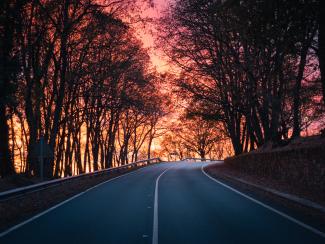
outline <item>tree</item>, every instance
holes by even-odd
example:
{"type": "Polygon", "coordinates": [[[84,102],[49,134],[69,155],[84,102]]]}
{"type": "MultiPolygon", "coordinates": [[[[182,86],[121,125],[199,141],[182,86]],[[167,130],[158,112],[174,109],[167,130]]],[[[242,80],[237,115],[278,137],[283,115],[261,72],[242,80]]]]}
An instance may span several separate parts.
{"type": "Polygon", "coordinates": [[[317,15],[318,33],[318,54],[320,69],[321,76],[321,80],[323,95],[323,101],[325,105],[325,36],[325,26],[322,20],[322,16],[324,16],[325,12],[323,2],[321,1],[317,1],[317,10],[316,17],[317,15]]]}
{"type": "Polygon", "coordinates": [[[41,1],[6,1],[1,4],[1,22],[1,56],[7,58],[1,59],[1,69],[7,71],[0,74],[5,78],[0,80],[1,91],[0,98],[3,134],[5,138],[1,140],[1,150],[6,152],[6,162],[1,161],[1,174],[7,174],[14,161],[9,162],[11,157],[21,163],[20,170],[30,176],[39,176],[37,149],[38,142],[42,137],[54,155],[45,161],[47,178],[66,176],[105,168],[127,162],[130,151],[136,159],[140,150],[147,151],[147,141],[152,123],[144,122],[160,110],[159,99],[150,101],[149,93],[153,91],[155,76],[150,74],[149,56],[136,36],[132,27],[138,18],[135,14],[146,0],[135,1],[131,0],[97,2],[93,0],[64,1],[43,0],[41,1]],[[121,143],[124,147],[118,148],[118,136],[124,125],[130,128],[131,136],[127,136],[121,143]],[[8,98],[18,98],[14,107],[8,98]],[[126,159],[120,160],[117,155],[122,155],[126,159]],[[15,84],[17,89],[11,89],[11,84],[15,84]],[[144,134],[138,134],[143,128],[144,134]],[[8,69],[9,65],[16,69],[8,69]]]}
{"type": "Polygon", "coordinates": [[[200,156],[200,158],[205,159],[208,154],[212,151],[216,143],[220,141],[223,135],[214,122],[210,121],[205,121],[196,116],[191,118],[183,118],[180,123],[181,123],[180,127],[174,129],[173,131],[183,142],[184,146],[188,152],[192,152],[200,156]]]}
{"type": "MultiPolygon", "coordinates": [[[[193,113],[222,122],[230,138],[236,155],[259,147],[266,143],[271,143],[275,146],[281,143],[282,138],[287,138],[289,132],[285,126],[290,123],[290,130],[294,129],[294,135],[299,135],[301,127],[300,118],[300,112],[303,106],[300,102],[308,100],[301,99],[301,84],[311,82],[305,78],[305,68],[313,55],[311,47],[316,35],[316,24],[314,12],[314,1],[282,1],[278,2],[260,1],[210,1],[185,0],[176,2],[161,20],[161,34],[158,40],[161,44],[166,43],[164,50],[169,57],[172,63],[182,69],[182,74],[176,83],[180,88],[184,98],[188,100],[193,113]],[[291,125],[294,120],[294,128],[291,125]]],[[[311,96],[317,97],[317,92],[311,96]]],[[[303,88],[309,89],[310,85],[303,88]]]]}
{"type": "Polygon", "coordinates": [[[5,0],[0,2],[0,136],[1,134],[0,143],[0,176],[3,177],[15,173],[13,162],[13,158],[11,158],[11,153],[9,147],[9,136],[8,115],[8,111],[12,106],[17,77],[19,70],[18,58],[17,51],[15,47],[17,40],[17,34],[18,34],[21,22],[21,11],[25,3],[19,0],[15,1],[5,0]]]}

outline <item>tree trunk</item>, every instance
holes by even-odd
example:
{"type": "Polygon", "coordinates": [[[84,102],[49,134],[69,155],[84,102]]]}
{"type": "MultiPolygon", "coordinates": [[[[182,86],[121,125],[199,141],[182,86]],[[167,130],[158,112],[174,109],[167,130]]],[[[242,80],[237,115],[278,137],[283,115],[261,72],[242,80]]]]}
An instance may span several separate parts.
{"type": "Polygon", "coordinates": [[[21,3],[12,3],[9,1],[3,1],[0,6],[0,13],[1,17],[0,21],[0,31],[1,29],[0,38],[0,176],[5,177],[3,176],[10,175],[15,173],[12,160],[10,156],[9,139],[9,129],[7,117],[8,98],[11,94],[10,88],[12,79],[13,79],[17,70],[16,69],[14,61],[11,56],[11,51],[13,50],[14,46],[13,42],[14,38],[14,34],[15,22],[18,14],[21,7],[21,3]]]}
{"type": "Polygon", "coordinates": [[[325,36],[324,38],[325,32],[325,26],[323,22],[323,17],[325,13],[324,2],[325,1],[319,1],[319,5],[321,5],[317,8],[319,9],[318,16],[318,23],[319,27],[318,32],[318,54],[320,71],[321,75],[321,79],[323,95],[323,101],[325,106],[325,36]]]}
{"type": "Polygon", "coordinates": [[[304,46],[301,53],[299,66],[298,70],[298,74],[296,80],[295,88],[294,93],[294,120],[293,133],[292,138],[300,137],[301,127],[301,119],[300,106],[301,102],[300,101],[301,85],[303,77],[305,65],[306,65],[306,60],[308,48],[307,46],[304,46]]]}
{"type": "Polygon", "coordinates": [[[147,158],[150,159],[151,155],[151,147],[153,139],[153,131],[152,133],[153,128],[152,128],[149,134],[148,149],[147,154],[147,158]]]}
{"type": "Polygon", "coordinates": [[[4,104],[5,103],[0,103],[0,136],[1,134],[0,141],[0,161],[1,165],[0,170],[0,174],[2,177],[13,174],[15,173],[14,169],[10,155],[9,142],[9,130],[7,122],[6,112],[6,108],[4,104]]]}
{"type": "Polygon", "coordinates": [[[200,150],[200,153],[199,154],[202,160],[203,159],[205,162],[205,158],[206,154],[204,150],[200,150]]]}
{"type": "MultiPolygon", "coordinates": [[[[69,8],[70,2],[69,0],[65,0],[63,10],[63,19],[62,28],[60,52],[60,58],[61,62],[60,69],[60,83],[57,100],[56,101],[54,116],[53,122],[53,126],[51,132],[50,140],[49,144],[52,151],[55,151],[55,146],[57,137],[59,130],[59,123],[61,118],[62,110],[62,106],[65,94],[66,80],[66,76],[68,65],[68,52],[67,45],[69,33],[68,27],[69,25],[69,8]]],[[[50,171],[48,177],[52,177],[54,166],[54,160],[51,160],[50,165],[51,173],[50,171]]]]}

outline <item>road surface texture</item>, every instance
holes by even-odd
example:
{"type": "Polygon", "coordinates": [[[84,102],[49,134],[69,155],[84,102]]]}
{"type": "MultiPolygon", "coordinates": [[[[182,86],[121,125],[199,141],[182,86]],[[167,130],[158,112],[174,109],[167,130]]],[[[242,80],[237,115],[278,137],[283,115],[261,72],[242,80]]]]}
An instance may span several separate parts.
{"type": "Polygon", "coordinates": [[[193,163],[181,162],[179,163],[163,163],[143,168],[109,181],[91,189],[45,212],[7,231],[0,234],[0,243],[48,243],[145,243],[188,244],[223,243],[306,243],[310,244],[325,243],[325,234],[279,211],[225,185],[208,177],[201,168],[208,163],[193,163]]]}

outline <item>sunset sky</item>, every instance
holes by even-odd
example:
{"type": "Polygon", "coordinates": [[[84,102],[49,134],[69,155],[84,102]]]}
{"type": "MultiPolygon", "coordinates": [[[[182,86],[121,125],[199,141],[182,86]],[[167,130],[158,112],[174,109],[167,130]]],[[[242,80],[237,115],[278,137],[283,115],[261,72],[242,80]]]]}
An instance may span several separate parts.
{"type": "MultiPolygon", "coordinates": [[[[143,42],[145,47],[150,49],[150,54],[152,62],[157,68],[158,71],[163,72],[167,70],[169,68],[162,54],[158,52],[158,50],[154,48],[154,33],[155,31],[154,26],[147,26],[146,30],[140,32],[140,36],[143,42]]],[[[143,12],[143,17],[148,17],[153,19],[158,18],[167,7],[169,3],[174,0],[153,0],[154,6],[153,8],[147,9],[143,12]]]]}

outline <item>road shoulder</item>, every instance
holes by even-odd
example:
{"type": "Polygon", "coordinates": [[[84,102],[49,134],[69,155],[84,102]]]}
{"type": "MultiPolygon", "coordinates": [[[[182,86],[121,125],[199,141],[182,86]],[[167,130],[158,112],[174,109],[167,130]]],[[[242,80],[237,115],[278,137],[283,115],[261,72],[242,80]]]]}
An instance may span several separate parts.
{"type": "Polygon", "coordinates": [[[242,174],[240,178],[238,174],[231,174],[231,172],[225,169],[224,164],[210,164],[204,168],[205,172],[210,176],[223,183],[241,192],[273,207],[291,216],[293,216],[299,220],[320,230],[325,233],[325,212],[323,211],[323,205],[316,203],[317,207],[321,207],[322,209],[318,209],[307,205],[301,202],[297,201],[297,199],[301,200],[303,198],[282,192],[278,189],[273,189],[264,185],[256,183],[260,181],[254,181],[251,176],[245,178],[242,174]],[[296,197],[296,199],[292,199],[292,197],[296,197]],[[276,194],[281,193],[283,194],[276,194]]]}

